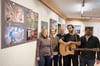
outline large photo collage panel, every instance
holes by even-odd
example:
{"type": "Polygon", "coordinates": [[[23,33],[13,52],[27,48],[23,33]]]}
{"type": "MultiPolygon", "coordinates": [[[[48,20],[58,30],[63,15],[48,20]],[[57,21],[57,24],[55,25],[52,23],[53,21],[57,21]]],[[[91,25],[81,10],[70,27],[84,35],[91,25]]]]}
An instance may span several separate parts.
{"type": "Polygon", "coordinates": [[[2,0],[2,24],[1,22],[2,26],[2,34],[1,32],[2,36],[2,43],[1,41],[2,45],[1,48],[4,48],[17,45],[27,42],[31,41],[35,41],[37,38],[37,36],[38,32],[37,34],[38,28],[38,13],[35,12],[30,9],[27,8],[20,5],[9,0],[2,0]]]}

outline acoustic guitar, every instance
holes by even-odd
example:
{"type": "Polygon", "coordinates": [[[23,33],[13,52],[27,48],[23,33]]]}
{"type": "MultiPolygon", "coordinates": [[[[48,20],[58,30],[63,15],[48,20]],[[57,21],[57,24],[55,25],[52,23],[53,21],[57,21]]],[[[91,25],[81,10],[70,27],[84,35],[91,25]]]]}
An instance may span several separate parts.
{"type": "Polygon", "coordinates": [[[76,45],[73,44],[69,46],[63,45],[65,44],[60,44],[59,49],[60,54],[63,56],[65,56],[71,54],[73,55],[74,54],[74,50],[70,50],[70,46],[72,48],[76,48],[76,45]]]}
{"type": "Polygon", "coordinates": [[[100,49],[98,48],[76,48],[76,45],[74,44],[69,45],[71,46],[67,46],[63,44],[60,44],[59,50],[61,55],[64,56],[70,55],[74,55],[75,54],[75,50],[78,51],[98,51],[96,52],[100,51],[100,49]]]}

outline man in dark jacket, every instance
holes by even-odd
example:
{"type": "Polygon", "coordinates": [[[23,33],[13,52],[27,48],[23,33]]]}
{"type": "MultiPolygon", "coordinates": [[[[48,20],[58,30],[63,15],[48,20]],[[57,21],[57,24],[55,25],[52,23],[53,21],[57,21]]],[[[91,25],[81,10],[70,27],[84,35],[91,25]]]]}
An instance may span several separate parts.
{"type": "MultiPolygon", "coordinates": [[[[85,27],[85,35],[81,37],[81,48],[86,48],[90,49],[95,48],[100,48],[100,44],[98,38],[94,36],[93,35],[93,31],[91,27],[87,27],[86,29],[85,27]]],[[[95,62],[95,58],[96,59],[96,63],[100,63],[100,51],[98,52],[97,53],[97,60],[95,56],[96,56],[96,51],[81,51],[80,60],[80,66],[86,66],[87,63],[87,66],[94,66],[95,62]]]]}

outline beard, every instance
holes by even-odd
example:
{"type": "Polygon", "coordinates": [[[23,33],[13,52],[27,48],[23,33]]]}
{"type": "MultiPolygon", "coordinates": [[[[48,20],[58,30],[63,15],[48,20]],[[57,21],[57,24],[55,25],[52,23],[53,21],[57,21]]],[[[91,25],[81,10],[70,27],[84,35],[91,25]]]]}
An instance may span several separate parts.
{"type": "Polygon", "coordinates": [[[73,33],[73,30],[70,30],[69,33],[73,33]]]}

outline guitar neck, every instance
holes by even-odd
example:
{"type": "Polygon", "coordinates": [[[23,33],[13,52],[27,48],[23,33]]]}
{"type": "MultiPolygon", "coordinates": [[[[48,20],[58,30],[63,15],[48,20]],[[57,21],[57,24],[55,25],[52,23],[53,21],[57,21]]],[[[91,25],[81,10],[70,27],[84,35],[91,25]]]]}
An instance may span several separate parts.
{"type": "Polygon", "coordinates": [[[98,48],[72,48],[71,50],[83,51],[100,51],[100,49],[98,48]]]}

